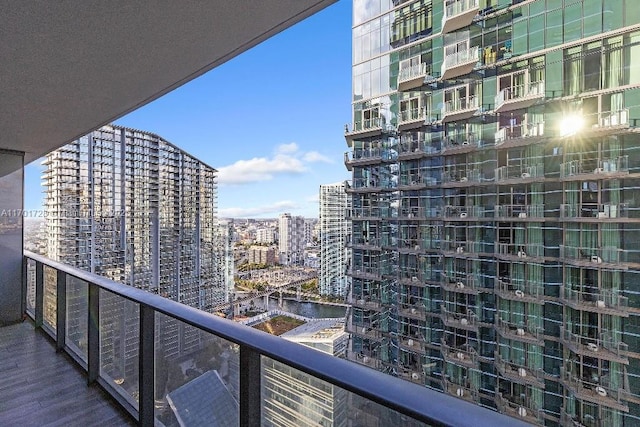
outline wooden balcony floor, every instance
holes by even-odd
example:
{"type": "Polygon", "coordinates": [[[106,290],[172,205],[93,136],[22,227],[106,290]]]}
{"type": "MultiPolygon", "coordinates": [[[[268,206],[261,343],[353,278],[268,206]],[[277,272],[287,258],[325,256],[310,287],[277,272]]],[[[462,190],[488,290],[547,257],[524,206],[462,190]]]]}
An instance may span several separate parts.
{"type": "Polygon", "coordinates": [[[135,421],[119,407],[111,397],[96,385],[87,387],[85,375],[70,357],[62,353],[56,353],[54,344],[43,332],[35,330],[31,321],[0,328],[0,425],[7,426],[17,425],[24,426],[110,426],[135,425],[135,421]]]}

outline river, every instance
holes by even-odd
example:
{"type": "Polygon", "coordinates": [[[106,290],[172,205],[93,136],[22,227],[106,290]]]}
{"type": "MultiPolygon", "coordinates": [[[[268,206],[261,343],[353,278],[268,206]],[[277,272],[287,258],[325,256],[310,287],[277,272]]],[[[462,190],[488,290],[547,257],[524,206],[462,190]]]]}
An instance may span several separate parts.
{"type": "Polygon", "coordinates": [[[310,318],[326,318],[345,317],[346,311],[346,307],[312,302],[298,302],[294,300],[283,300],[283,307],[279,307],[277,298],[269,300],[269,310],[279,309],[310,318]]]}

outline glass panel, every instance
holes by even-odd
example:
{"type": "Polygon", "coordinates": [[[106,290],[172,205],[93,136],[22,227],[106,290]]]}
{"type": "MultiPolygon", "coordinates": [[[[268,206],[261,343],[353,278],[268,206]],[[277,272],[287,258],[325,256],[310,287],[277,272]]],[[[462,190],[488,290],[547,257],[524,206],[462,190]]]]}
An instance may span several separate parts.
{"type": "Polygon", "coordinates": [[[53,329],[52,333],[55,335],[56,331],[57,319],[57,270],[48,266],[44,266],[44,296],[43,319],[44,325],[48,326],[53,329]]]}
{"type": "Polygon", "coordinates": [[[27,261],[26,294],[26,309],[28,314],[33,317],[35,316],[35,312],[36,286],[35,261],[28,259],[27,261]]]}
{"type": "Polygon", "coordinates": [[[66,291],[67,305],[66,334],[66,344],[78,354],[82,359],[86,361],[87,355],[87,336],[88,296],[88,286],[86,282],[71,276],[67,276],[66,291]]]}
{"type": "Polygon", "coordinates": [[[366,427],[399,425],[406,426],[425,426],[425,424],[409,418],[397,412],[291,367],[263,355],[262,360],[262,426],[296,425],[300,427],[349,425],[366,427]]]}
{"type": "Polygon", "coordinates": [[[137,408],[139,395],[138,370],[139,336],[139,305],[107,291],[100,290],[100,375],[109,382],[133,405],[137,408]]]}
{"type": "Polygon", "coordinates": [[[207,333],[162,314],[156,314],[156,331],[155,380],[156,399],[155,412],[156,418],[166,426],[214,425],[235,427],[239,425],[239,346],[211,334],[207,333]]]}

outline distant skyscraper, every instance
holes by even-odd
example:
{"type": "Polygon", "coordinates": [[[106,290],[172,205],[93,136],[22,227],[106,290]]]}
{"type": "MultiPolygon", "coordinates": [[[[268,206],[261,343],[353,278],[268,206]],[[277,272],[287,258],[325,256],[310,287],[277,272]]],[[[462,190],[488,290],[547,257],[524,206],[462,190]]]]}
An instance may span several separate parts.
{"type": "Polygon", "coordinates": [[[639,349],[640,217],[640,139],[637,132],[640,116],[640,4],[634,0],[454,0],[374,1],[355,0],[353,30],[353,123],[344,135],[351,150],[345,161],[353,176],[348,189],[353,205],[351,343],[350,358],[366,365],[539,425],[586,426],[640,426],[640,356],[639,349]]]}
{"type": "Polygon", "coordinates": [[[319,290],[322,295],[345,296],[348,289],[349,278],[346,274],[346,270],[350,256],[347,246],[350,223],[346,220],[349,212],[350,200],[347,196],[344,183],[322,185],[320,186],[319,203],[320,245],[320,261],[319,290]]]}
{"type": "Polygon", "coordinates": [[[260,228],[256,230],[256,243],[269,244],[273,244],[275,241],[275,233],[273,229],[271,228],[260,228]]]}
{"type": "Polygon", "coordinates": [[[305,234],[305,219],[301,216],[293,216],[288,213],[283,213],[279,219],[279,251],[280,263],[284,265],[300,265],[304,262],[305,234]]]}

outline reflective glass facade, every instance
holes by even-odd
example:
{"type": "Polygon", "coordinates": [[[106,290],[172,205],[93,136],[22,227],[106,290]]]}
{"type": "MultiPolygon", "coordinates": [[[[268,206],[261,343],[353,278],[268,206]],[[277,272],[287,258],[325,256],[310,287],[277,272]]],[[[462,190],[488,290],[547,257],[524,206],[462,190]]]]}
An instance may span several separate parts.
{"type": "Polygon", "coordinates": [[[640,115],[640,8],[632,0],[464,0],[366,1],[354,1],[353,120],[344,133],[350,150],[344,162],[352,174],[347,190],[352,200],[351,280],[350,359],[403,378],[540,425],[622,426],[640,424],[640,298],[638,291],[640,260],[640,206],[636,196],[640,178],[640,139],[635,129],[640,115]]]}

